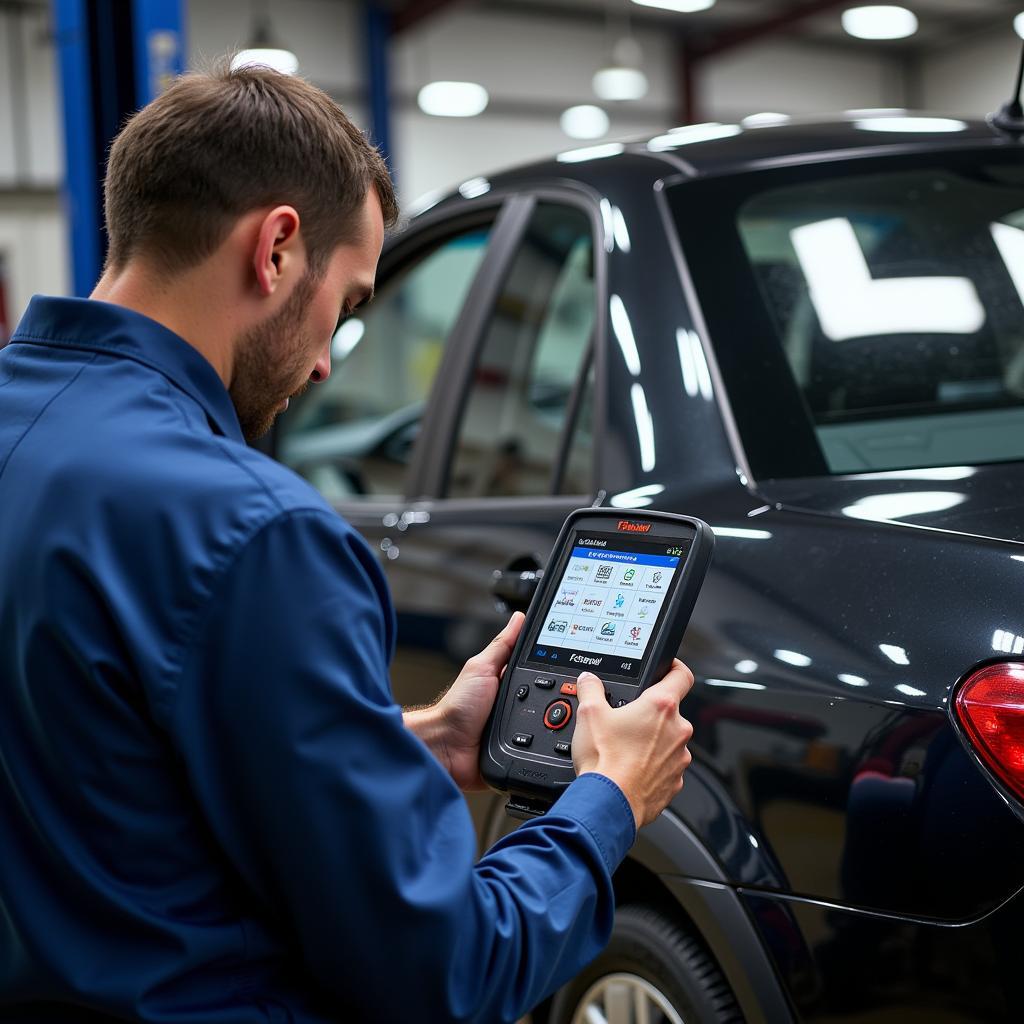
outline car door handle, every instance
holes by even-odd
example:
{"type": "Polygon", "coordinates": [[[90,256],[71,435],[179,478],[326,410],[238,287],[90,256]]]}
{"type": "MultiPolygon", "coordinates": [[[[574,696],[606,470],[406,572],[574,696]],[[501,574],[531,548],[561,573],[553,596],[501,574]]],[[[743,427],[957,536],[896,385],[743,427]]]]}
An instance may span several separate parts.
{"type": "Polygon", "coordinates": [[[505,569],[495,569],[492,575],[492,594],[512,610],[525,611],[529,604],[545,572],[534,562],[532,567],[524,567],[520,559],[518,563],[514,563],[505,569]]]}

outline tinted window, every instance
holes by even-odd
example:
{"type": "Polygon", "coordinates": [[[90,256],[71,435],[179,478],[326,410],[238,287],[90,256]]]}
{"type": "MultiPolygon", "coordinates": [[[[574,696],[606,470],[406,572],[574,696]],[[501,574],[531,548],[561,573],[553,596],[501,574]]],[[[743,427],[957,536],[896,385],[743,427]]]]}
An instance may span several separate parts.
{"type": "Polygon", "coordinates": [[[332,372],[327,381],[314,387],[281,419],[279,450],[282,461],[295,468],[332,500],[401,495],[413,443],[419,430],[423,409],[446,345],[487,244],[489,229],[480,227],[439,244],[384,282],[370,306],[341,325],[332,342],[332,372]]]}
{"type": "Polygon", "coordinates": [[[589,398],[590,376],[584,372],[596,315],[591,220],[580,210],[543,203],[536,208],[488,326],[472,378],[450,471],[448,496],[456,497],[549,495],[562,473],[563,438],[567,426],[578,420],[571,451],[566,453],[564,485],[589,491],[589,398]]]}
{"type": "Polygon", "coordinates": [[[1016,149],[987,147],[939,152],[924,150],[897,155],[759,169],[675,185],[665,191],[749,465],[758,479],[961,465],[1024,458],[1024,420],[1018,367],[1024,359],[1024,281],[1015,241],[1024,235],[1024,157],[1016,149]]]}
{"type": "Polygon", "coordinates": [[[1024,173],[1018,167],[978,167],[968,172],[939,168],[852,176],[770,190],[745,201],[737,213],[739,233],[777,337],[811,420],[829,471],[837,473],[995,461],[1024,458],[1024,173]]]}

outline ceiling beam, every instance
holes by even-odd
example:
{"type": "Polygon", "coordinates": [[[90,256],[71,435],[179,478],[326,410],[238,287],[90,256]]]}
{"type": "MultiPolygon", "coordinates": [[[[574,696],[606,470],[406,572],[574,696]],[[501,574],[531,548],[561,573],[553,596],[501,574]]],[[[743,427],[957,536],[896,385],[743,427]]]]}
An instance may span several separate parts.
{"type": "Polygon", "coordinates": [[[711,56],[780,32],[810,18],[838,7],[847,5],[849,0],[810,0],[808,2],[790,7],[766,18],[757,19],[739,27],[702,39],[691,39],[686,48],[691,59],[711,56]]]}
{"type": "Polygon", "coordinates": [[[395,36],[436,15],[446,9],[465,2],[465,0],[410,0],[407,4],[393,14],[391,24],[391,35],[395,36]]]}

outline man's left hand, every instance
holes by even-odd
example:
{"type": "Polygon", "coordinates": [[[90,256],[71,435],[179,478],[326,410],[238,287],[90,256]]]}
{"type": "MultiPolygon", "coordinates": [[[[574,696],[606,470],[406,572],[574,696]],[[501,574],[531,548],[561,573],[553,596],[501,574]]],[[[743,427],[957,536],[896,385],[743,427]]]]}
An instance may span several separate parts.
{"type": "Polygon", "coordinates": [[[505,627],[483,651],[468,660],[453,684],[432,707],[405,713],[406,725],[424,740],[441,763],[445,766],[460,789],[470,791],[487,788],[479,772],[479,764],[481,736],[494,703],[501,674],[511,655],[525,618],[521,612],[515,612],[505,627]]]}

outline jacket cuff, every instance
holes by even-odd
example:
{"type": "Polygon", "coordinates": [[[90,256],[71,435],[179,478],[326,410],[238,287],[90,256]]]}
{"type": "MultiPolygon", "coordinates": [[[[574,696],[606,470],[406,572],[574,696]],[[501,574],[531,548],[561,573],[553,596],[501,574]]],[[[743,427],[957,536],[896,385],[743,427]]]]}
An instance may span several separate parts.
{"type": "Polygon", "coordinates": [[[598,847],[609,873],[614,873],[635,841],[637,833],[633,811],[618,785],[604,775],[588,772],[578,777],[559,798],[548,813],[573,819],[587,829],[598,847]]]}

